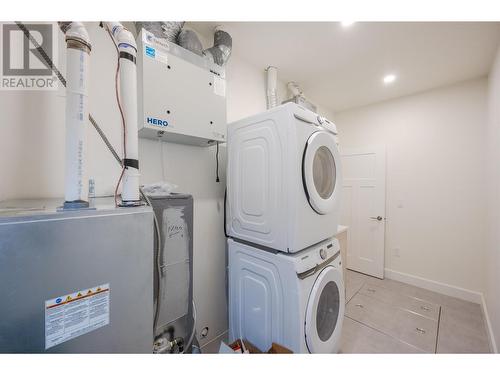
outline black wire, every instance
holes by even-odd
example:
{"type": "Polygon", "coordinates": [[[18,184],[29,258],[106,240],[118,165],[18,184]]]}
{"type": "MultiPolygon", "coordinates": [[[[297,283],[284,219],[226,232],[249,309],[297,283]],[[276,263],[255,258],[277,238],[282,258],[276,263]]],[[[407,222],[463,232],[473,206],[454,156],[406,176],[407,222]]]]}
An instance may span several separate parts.
{"type": "Polygon", "coordinates": [[[227,221],[226,214],[227,216],[226,212],[227,194],[227,188],[225,189],[224,198],[224,221],[223,226],[224,224],[224,234],[227,239],[228,237],[228,236],[226,228],[226,219],[227,221]]]}
{"type": "Polygon", "coordinates": [[[216,182],[220,182],[219,173],[219,143],[217,140],[216,145],[216,182]]]}

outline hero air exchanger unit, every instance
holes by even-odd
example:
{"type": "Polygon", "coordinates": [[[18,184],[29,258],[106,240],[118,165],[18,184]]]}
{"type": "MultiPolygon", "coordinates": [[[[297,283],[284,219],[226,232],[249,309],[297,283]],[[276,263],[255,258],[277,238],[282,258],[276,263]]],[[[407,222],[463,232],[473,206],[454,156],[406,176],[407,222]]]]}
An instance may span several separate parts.
{"type": "Polygon", "coordinates": [[[137,59],[138,72],[139,124],[139,136],[154,139],[160,139],[171,142],[201,146],[209,146],[226,141],[226,90],[225,69],[207,59],[166,40],[158,38],[148,31],[143,29],[139,34],[137,41],[138,48],[137,59]]]}

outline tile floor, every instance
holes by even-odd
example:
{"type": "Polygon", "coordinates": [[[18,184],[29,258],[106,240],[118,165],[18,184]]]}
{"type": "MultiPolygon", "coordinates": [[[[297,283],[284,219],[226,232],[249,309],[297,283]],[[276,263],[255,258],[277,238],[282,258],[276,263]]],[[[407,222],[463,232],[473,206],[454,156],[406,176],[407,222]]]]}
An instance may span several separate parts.
{"type": "MultiPolygon", "coordinates": [[[[348,270],[346,276],[346,306],[340,353],[490,353],[489,343],[485,323],[480,305],[444,295],[388,279],[382,280],[348,270]]],[[[204,353],[217,353],[221,340],[227,342],[227,334],[201,348],[204,353]]]]}
{"type": "Polygon", "coordinates": [[[388,279],[381,280],[348,270],[346,276],[346,307],[341,346],[341,353],[490,353],[489,343],[485,323],[480,305],[388,279]]]}

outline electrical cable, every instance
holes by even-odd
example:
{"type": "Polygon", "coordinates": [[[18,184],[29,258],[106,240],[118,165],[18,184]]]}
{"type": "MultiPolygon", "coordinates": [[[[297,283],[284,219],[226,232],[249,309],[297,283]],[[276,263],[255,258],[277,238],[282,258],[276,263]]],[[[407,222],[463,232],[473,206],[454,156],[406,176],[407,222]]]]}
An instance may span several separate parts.
{"type": "Polygon", "coordinates": [[[228,237],[226,226],[227,215],[226,211],[227,199],[227,189],[226,187],[224,194],[224,219],[223,223],[224,229],[224,234],[227,239],[228,237]]]}
{"type": "Polygon", "coordinates": [[[196,331],[196,326],[197,314],[195,302],[193,297],[192,301],[193,313],[193,325],[190,337],[186,345],[185,346],[186,349],[189,349],[193,341],[196,331]]]}
{"type": "Polygon", "coordinates": [[[216,182],[220,182],[219,175],[219,143],[217,140],[216,145],[216,182]]]}
{"type": "MultiPolygon", "coordinates": [[[[154,223],[157,240],[156,266],[156,270],[158,278],[158,293],[156,297],[155,311],[154,314],[153,329],[154,335],[156,330],[159,316],[160,302],[159,296],[162,295],[161,291],[162,287],[161,278],[161,270],[162,248],[161,233],[158,219],[153,206],[150,200],[144,192],[142,188],[139,188],[140,193],[149,206],[152,208],[153,212],[154,223]]],[[[119,50],[111,33],[108,29],[107,31],[115,47],[117,54],[117,67],[115,75],[115,94],[122,121],[123,131],[123,160],[126,160],[126,124],[122,106],[121,103],[119,93],[119,84],[118,77],[120,70],[120,57],[119,50]]],[[[115,203],[117,206],[116,196],[117,198],[117,192],[126,168],[124,162],[122,162],[122,171],[115,189],[115,203]]]]}
{"type": "Polygon", "coordinates": [[[156,270],[158,278],[158,295],[156,296],[156,300],[153,325],[154,331],[154,335],[156,334],[156,330],[159,314],[159,297],[161,294],[162,285],[161,282],[161,270],[162,248],[161,233],[158,220],[152,204],[150,200],[144,192],[142,188],[139,188],[140,193],[146,202],[153,210],[154,224],[155,228],[155,232],[157,239],[157,248],[155,266],[156,264],[156,270]]]}
{"type": "Polygon", "coordinates": [[[162,139],[160,137],[158,138],[159,142],[160,152],[160,156],[162,175],[162,181],[165,182],[166,182],[165,165],[164,160],[163,143],[162,139]]]}

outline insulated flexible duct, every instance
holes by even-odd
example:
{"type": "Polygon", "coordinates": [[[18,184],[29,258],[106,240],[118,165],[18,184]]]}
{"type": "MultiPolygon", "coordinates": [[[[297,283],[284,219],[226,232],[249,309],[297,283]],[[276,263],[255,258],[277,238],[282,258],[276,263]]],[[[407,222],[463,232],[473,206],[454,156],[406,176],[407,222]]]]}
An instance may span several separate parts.
{"type": "Polygon", "coordinates": [[[303,96],[303,93],[299,86],[296,82],[290,81],[292,82],[288,82],[287,87],[289,91],[292,95],[292,97],[301,96],[303,96]]]}
{"type": "Polygon", "coordinates": [[[152,22],[134,22],[138,34],[143,28],[152,33],[155,37],[165,39],[170,42],[177,44],[177,38],[182,29],[184,25],[184,22],[164,21],[156,21],[152,22]]]}
{"type": "Polygon", "coordinates": [[[185,22],[161,21],[153,22],[134,22],[138,34],[143,29],[153,34],[155,37],[160,38],[179,45],[184,48],[196,54],[204,56],[212,62],[220,66],[224,66],[227,62],[231,54],[232,48],[232,38],[229,33],[217,27],[214,34],[214,45],[207,49],[203,50],[202,45],[196,33],[191,30],[182,30],[185,22]]]}
{"type": "Polygon", "coordinates": [[[184,48],[202,57],[203,51],[203,47],[195,31],[189,30],[182,30],[178,35],[177,40],[179,45],[184,48]]]}
{"type": "Polygon", "coordinates": [[[224,66],[228,60],[231,54],[232,48],[232,38],[229,33],[217,27],[214,36],[214,46],[203,51],[203,55],[207,57],[211,61],[220,66],[224,66]]]}
{"type": "Polygon", "coordinates": [[[312,111],[313,112],[317,112],[317,108],[315,104],[311,103],[305,96],[298,83],[292,81],[287,83],[287,88],[290,94],[291,94],[291,98],[282,102],[282,103],[293,102],[302,106],[312,111]]]}

